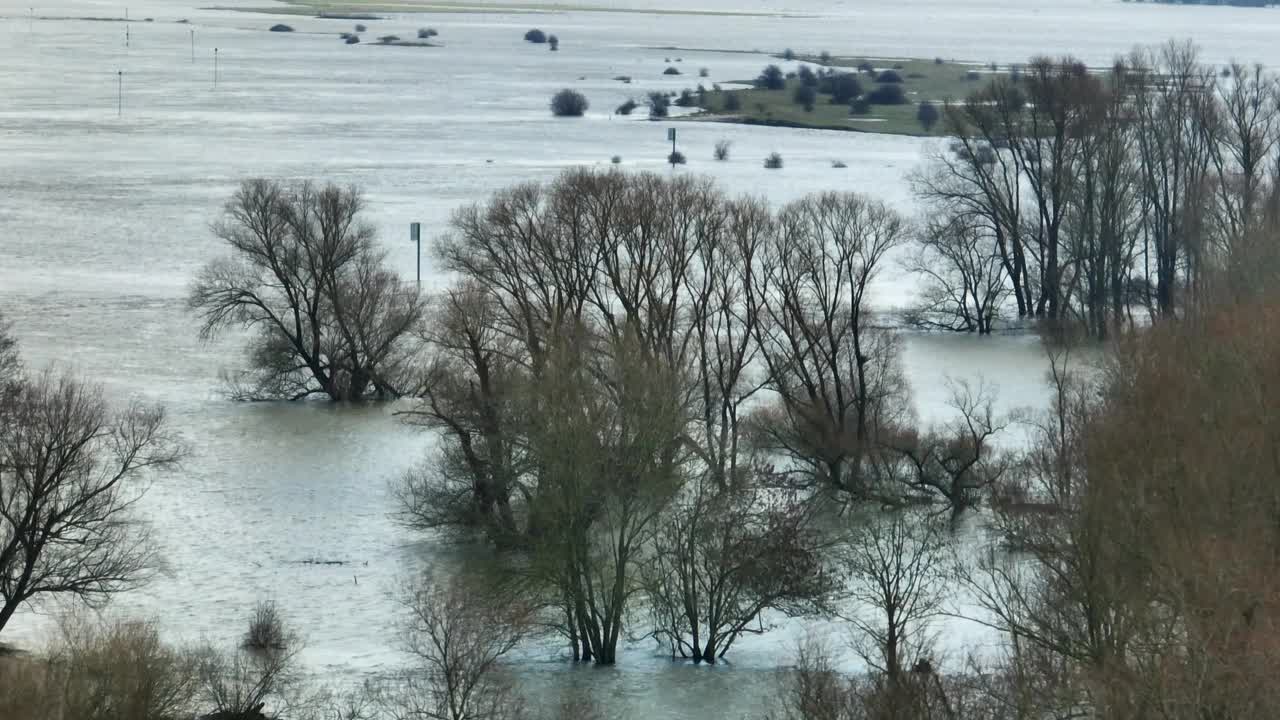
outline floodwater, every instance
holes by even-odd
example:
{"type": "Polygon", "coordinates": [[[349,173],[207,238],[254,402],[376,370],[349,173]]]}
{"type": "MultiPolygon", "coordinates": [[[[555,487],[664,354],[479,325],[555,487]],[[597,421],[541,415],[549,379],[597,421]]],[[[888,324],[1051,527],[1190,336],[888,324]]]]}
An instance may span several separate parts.
{"type": "MultiPolygon", "coordinates": [[[[370,215],[399,272],[412,278],[415,260],[406,225],[419,220],[430,234],[444,230],[450,210],[517,181],[550,178],[563,168],[623,157],[623,168],[666,172],[666,125],[610,115],[625,98],[696,85],[698,68],[708,68],[708,83],[753,77],[766,57],[651,47],[823,50],[833,53],[1017,61],[1039,51],[1068,52],[1098,64],[1136,43],[1193,37],[1212,62],[1280,60],[1280,10],[1133,4],[1095,0],[859,0],[699,0],[692,7],[786,14],[769,17],[683,16],[624,13],[497,13],[405,15],[370,23],[365,40],[434,25],[444,48],[344,46],[336,35],[352,22],[202,10],[187,0],[130,4],[131,23],[44,18],[122,17],[123,2],[60,0],[39,6],[2,0],[0,10],[0,307],[12,319],[30,365],[68,365],[99,382],[113,402],[139,396],[163,403],[193,452],[180,472],[157,480],[141,505],[163,547],[166,570],[143,590],[118,597],[112,612],[156,618],[173,638],[230,641],[256,599],[273,598],[308,639],[305,659],[314,670],[356,677],[398,665],[396,588],[415,567],[455,551],[393,524],[387,484],[424,454],[429,439],[397,423],[393,407],[335,407],[322,404],[235,404],[220,396],[219,373],[241,362],[234,342],[199,343],[181,300],[197,267],[221,252],[207,228],[240,178],[321,178],[366,188],[370,215]],[[561,87],[579,88],[593,104],[585,119],[551,119],[546,100],[561,87]],[[560,53],[521,42],[523,31],[536,25],[561,37],[560,53]],[[292,35],[264,32],[278,20],[298,28],[292,35]],[[683,69],[679,78],[660,74],[670,64],[683,69]]],[[[679,145],[691,162],[676,172],[709,174],[730,192],[761,194],[778,203],[824,189],[858,190],[914,213],[905,175],[920,164],[933,144],[910,138],[679,123],[679,145]],[[731,161],[712,162],[710,149],[719,138],[734,142],[731,161]],[[765,171],[760,160],[774,150],[785,156],[784,170],[765,171]]],[[[624,717],[739,717],[759,714],[773,674],[789,662],[796,639],[811,631],[842,639],[837,625],[788,620],[774,633],[741,641],[730,664],[710,669],[673,664],[648,642],[629,645],[616,669],[572,668],[551,643],[524,649],[515,669],[535,694],[550,700],[566,689],[588,687],[624,717]]],[[[1043,361],[1036,340],[1019,334],[984,338],[910,335],[905,361],[922,417],[944,415],[945,377],[986,377],[999,385],[1003,408],[1043,405],[1043,361]]],[[[911,300],[912,282],[890,266],[877,286],[876,304],[889,310],[911,300]]],[[[34,642],[49,624],[47,613],[25,612],[4,631],[7,642],[34,642]]],[[[955,626],[951,638],[958,651],[990,640],[972,627],[955,626]]],[[[637,0],[628,7],[689,9],[673,0],[637,0]]],[[[441,281],[424,257],[424,285],[441,281]]]]}

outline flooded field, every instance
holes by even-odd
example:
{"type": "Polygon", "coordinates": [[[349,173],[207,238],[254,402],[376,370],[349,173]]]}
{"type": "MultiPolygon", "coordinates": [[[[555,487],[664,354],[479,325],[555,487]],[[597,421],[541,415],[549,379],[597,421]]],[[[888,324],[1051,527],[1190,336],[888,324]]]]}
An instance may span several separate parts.
{"type": "MultiPolygon", "coordinates": [[[[666,172],[666,127],[675,125],[689,164],[674,172],[712,175],[729,192],[761,195],[778,204],[815,190],[854,190],[880,196],[904,211],[914,211],[906,176],[934,147],[933,141],[887,136],[691,123],[655,123],[611,114],[627,97],[755,76],[768,57],[690,49],[830,50],[836,54],[1022,61],[1035,52],[1073,52],[1095,64],[1138,43],[1193,37],[1210,61],[1280,61],[1280,11],[1092,1],[832,2],[702,0],[697,8],[777,13],[776,17],[662,16],[670,0],[630,3],[656,13],[436,13],[370,22],[369,38],[439,28],[438,48],[347,46],[337,36],[353,22],[204,10],[178,2],[129,5],[130,23],[45,18],[122,17],[118,4],[63,1],[28,10],[27,3],[0,2],[0,300],[32,366],[61,362],[100,382],[113,400],[139,396],[163,402],[193,452],[180,472],[157,482],[142,502],[168,562],[164,574],[142,590],[117,598],[112,611],[157,618],[175,638],[231,638],[255,600],[272,597],[305,634],[310,668],[355,677],[398,665],[396,585],[417,565],[456,551],[395,526],[387,484],[424,454],[428,438],[399,424],[394,406],[334,407],[323,404],[235,404],[223,398],[218,375],[241,362],[234,343],[201,344],[182,301],[194,270],[220,251],[208,228],[238,181],[245,177],[316,178],[360,185],[368,193],[369,215],[401,276],[412,278],[416,261],[406,226],[421,221],[427,234],[445,232],[450,211],[514,182],[549,178],[567,166],[608,164],[618,154],[624,169],[666,172]],[[566,86],[582,91],[592,104],[585,118],[553,119],[546,107],[551,93],[566,86]],[[559,53],[521,42],[523,31],[536,25],[560,36],[559,53]],[[733,142],[730,161],[712,161],[712,146],[722,138],[733,142]],[[784,170],[764,170],[760,160],[775,150],[785,158],[784,170]],[[293,24],[295,33],[266,33],[279,20],[293,24]]],[[[535,692],[550,695],[581,684],[612,698],[627,717],[740,716],[756,713],[770,683],[740,681],[741,672],[769,677],[789,661],[797,637],[822,625],[797,621],[736,647],[732,665],[695,669],[671,664],[649,643],[633,643],[616,669],[571,668],[553,645],[525,650],[518,671],[535,692]]],[[[920,415],[933,418],[943,411],[943,377],[987,377],[1000,386],[1002,407],[1041,406],[1043,362],[1036,339],[1016,334],[987,338],[912,334],[905,359],[920,415]]],[[[913,283],[894,265],[881,277],[874,303],[888,310],[910,301],[913,283]]],[[[34,641],[48,622],[45,615],[27,612],[6,629],[7,641],[34,641]]],[[[428,257],[423,257],[425,286],[440,281],[428,257]]]]}

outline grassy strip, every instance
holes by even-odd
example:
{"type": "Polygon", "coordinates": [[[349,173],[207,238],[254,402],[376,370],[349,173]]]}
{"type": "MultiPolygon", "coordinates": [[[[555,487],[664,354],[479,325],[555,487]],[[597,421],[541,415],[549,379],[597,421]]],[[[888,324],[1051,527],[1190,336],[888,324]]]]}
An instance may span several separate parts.
{"type": "Polygon", "coordinates": [[[689,119],[747,124],[920,136],[938,134],[941,123],[928,132],[917,119],[918,104],[927,100],[939,106],[945,101],[962,99],[996,74],[975,64],[914,59],[891,60],[838,57],[796,56],[795,59],[824,65],[840,72],[856,72],[865,94],[872,92],[878,85],[875,79],[879,73],[890,69],[900,76],[907,103],[895,105],[872,105],[866,114],[854,115],[847,104],[833,104],[830,95],[819,94],[811,111],[794,101],[795,94],[802,82],[796,78],[787,79],[785,89],[771,90],[756,88],[706,92],[699,105],[705,112],[689,119]],[[737,109],[732,111],[726,109],[731,95],[736,97],[737,109]],[[868,64],[874,67],[874,72],[858,71],[858,66],[868,64]]]}

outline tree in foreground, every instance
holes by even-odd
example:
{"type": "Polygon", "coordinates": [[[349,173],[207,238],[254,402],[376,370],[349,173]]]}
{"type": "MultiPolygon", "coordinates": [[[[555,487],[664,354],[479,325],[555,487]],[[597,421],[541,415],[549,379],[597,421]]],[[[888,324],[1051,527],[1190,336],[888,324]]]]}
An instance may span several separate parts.
{"type": "Polygon", "coordinates": [[[923,101],[918,105],[916,117],[921,126],[927,133],[932,131],[941,118],[941,114],[936,105],[931,102],[923,101]]]}
{"type": "Polygon", "coordinates": [[[550,103],[552,114],[558,117],[579,117],[584,115],[590,104],[585,96],[578,92],[570,89],[562,89],[553,96],[550,103]]]}
{"type": "Polygon", "coordinates": [[[419,295],[385,266],[384,254],[375,247],[373,228],[360,220],[364,202],[359,189],[257,179],[245,181],[226,206],[224,219],[213,227],[216,234],[233,252],[204,266],[190,291],[188,306],[202,319],[201,336],[210,339],[233,327],[254,332],[248,348],[250,368],[243,377],[232,378],[233,394],[240,399],[299,399],[318,394],[337,401],[395,397],[403,393],[403,373],[412,333],[424,309],[419,295]]]}
{"type": "Polygon", "coordinates": [[[174,468],[183,451],[167,427],[162,409],[135,403],[120,411],[109,408],[100,390],[70,376],[49,371],[21,381],[0,404],[0,631],[21,606],[51,597],[71,597],[94,606],[104,602],[114,593],[135,587],[145,580],[154,560],[149,533],[132,512],[150,474],[174,468]]]}

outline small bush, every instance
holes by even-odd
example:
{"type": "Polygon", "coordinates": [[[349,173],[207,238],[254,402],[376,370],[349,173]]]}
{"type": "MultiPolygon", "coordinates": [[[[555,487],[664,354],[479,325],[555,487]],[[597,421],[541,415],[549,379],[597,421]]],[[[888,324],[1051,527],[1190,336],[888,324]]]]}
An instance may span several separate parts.
{"type": "Polygon", "coordinates": [[[764,167],[767,169],[781,169],[783,166],[783,158],[779,153],[775,152],[769,155],[764,161],[764,167]]]}
{"type": "Polygon", "coordinates": [[[540,44],[547,42],[547,37],[545,33],[539,29],[531,29],[524,34],[524,40],[531,43],[540,44]]]}
{"type": "Polygon", "coordinates": [[[674,151],[668,155],[668,162],[673,165],[679,165],[686,164],[687,160],[685,156],[678,151],[674,151]]]}
{"type": "Polygon", "coordinates": [[[632,82],[631,76],[620,75],[613,78],[616,81],[622,82],[628,84],[632,82]]]}
{"type": "Polygon", "coordinates": [[[889,70],[880,73],[875,80],[879,83],[902,83],[903,79],[900,74],[893,70],[889,70]]]}
{"type": "Polygon", "coordinates": [[[427,39],[438,35],[438,31],[433,28],[423,28],[418,30],[417,35],[418,39],[427,39]]]}
{"type": "Polygon", "coordinates": [[[679,107],[694,107],[698,105],[697,97],[688,89],[683,89],[673,104],[679,107]]]}
{"type": "Polygon", "coordinates": [[[367,31],[367,26],[363,24],[356,24],[354,27],[356,33],[361,33],[367,31]]]}
{"type": "Polygon", "coordinates": [[[768,65],[754,83],[761,88],[771,90],[780,90],[786,88],[785,76],[780,68],[776,65],[768,65]]]}
{"type": "Polygon", "coordinates": [[[387,44],[401,41],[399,37],[395,35],[386,35],[378,38],[380,43],[387,44]]]}
{"type": "Polygon", "coordinates": [[[289,639],[283,620],[274,601],[264,601],[257,604],[242,643],[243,647],[247,649],[261,651],[286,649],[289,639]]]}
{"type": "Polygon", "coordinates": [[[699,69],[699,77],[705,78],[710,76],[709,69],[705,67],[699,69]]]}
{"type": "Polygon", "coordinates": [[[851,103],[850,107],[850,111],[852,115],[862,116],[870,113],[872,108],[870,101],[865,98],[858,98],[851,103]]]}
{"type": "Polygon", "coordinates": [[[614,155],[611,159],[611,164],[622,164],[622,157],[619,155],[614,155]]]}
{"type": "Polygon", "coordinates": [[[797,88],[793,95],[793,99],[795,103],[803,106],[808,111],[812,111],[817,96],[816,91],[811,87],[802,85],[797,88]]]}
{"type": "Polygon", "coordinates": [[[837,169],[843,169],[848,167],[843,161],[835,160],[831,162],[831,167],[837,169]]]}
{"type": "Polygon", "coordinates": [[[346,40],[351,37],[353,36],[353,34],[349,32],[343,32],[339,34],[340,39],[346,40]]]}
{"type": "Polygon", "coordinates": [[[726,95],[724,105],[724,110],[728,112],[737,112],[741,110],[741,101],[739,95],[736,93],[730,93],[726,95]]]}
{"type": "Polygon", "coordinates": [[[865,97],[871,104],[882,105],[896,105],[905,104],[907,100],[905,93],[901,85],[897,84],[884,84],[879,86],[865,97]]]}
{"type": "Polygon", "coordinates": [[[727,140],[720,140],[715,143],[714,152],[714,159],[718,161],[724,161],[728,160],[730,154],[731,142],[727,140]]]}
{"type": "Polygon", "coordinates": [[[809,66],[805,65],[800,67],[797,73],[797,76],[802,84],[803,85],[809,87],[816,87],[818,84],[818,77],[809,66]]]}
{"type": "Polygon", "coordinates": [[[838,104],[847,104],[863,94],[863,88],[857,76],[851,73],[845,73],[835,77],[831,80],[833,101],[838,104]]]}
{"type": "Polygon", "coordinates": [[[926,132],[931,132],[940,120],[941,116],[937,107],[932,102],[924,101],[919,104],[916,118],[926,132]]]}
{"type": "Polygon", "coordinates": [[[828,51],[824,50],[820,52],[819,59],[821,63],[825,65],[829,65],[832,59],[831,55],[828,51]]]}
{"type": "Polygon", "coordinates": [[[653,92],[648,95],[649,115],[650,119],[664,118],[669,115],[670,100],[664,93],[653,92]]]}
{"type": "Polygon", "coordinates": [[[682,74],[679,70],[673,66],[670,66],[663,71],[664,75],[672,76],[682,74]]]}
{"type": "Polygon", "coordinates": [[[270,32],[293,32],[294,30],[291,26],[284,24],[277,24],[270,27],[270,32]]]}
{"type": "Polygon", "coordinates": [[[943,58],[941,57],[935,57],[934,62],[937,65],[941,65],[945,62],[943,58]]]}
{"type": "Polygon", "coordinates": [[[901,70],[904,69],[904,65],[900,63],[896,63],[893,65],[893,69],[897,70],[901,70]]]}
{"type": "Polygon", "coordinates": [[[616,114],[625,115],[630,115],[639,105],[632,99],[628,99],[615,110],[616,114]]]}
{"type": "Polygon", "coordinates": [[[868,61],[864,60],[858,63],[856,67],[858,71],[866,73],[871,74],[875,72],[875,68],[873,64],[868,61]]]}
{"type": "Polygon", "coordinates": [[[579,117],[584,115],[589,106],[588,100],[579,92],[565,88],[553,95],[550,104],[551,112],[558,117],[579,117]]]}
{"type": "Polygon", "coordinates": [[[978,81],[981,77],[981,73],[975,70],[970,70],[966,72],[965,79],[969,81],[978,81]]]}
{"type": "Polygon", "coordinates": [[[795,59],[795,54],[793,50],[789,48],[786,48],[783,53],[782,56],[784,60],[791,61],[795,59]]]}
{"type": "Polygon", "coordinates": [[[359,36],[354,34],[349,34],[345,39],[345,44],[356,44],[360,42],[359,36]]]}
{"type": "Polygon", "coordinates": [[[549,45],[549,49],[552,51],[558,51],[559,41],[557,35],[550,35],[547,41],[549,45]]]}

